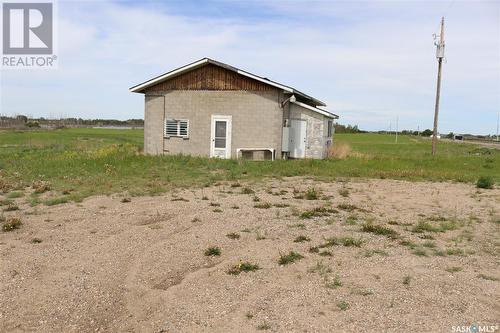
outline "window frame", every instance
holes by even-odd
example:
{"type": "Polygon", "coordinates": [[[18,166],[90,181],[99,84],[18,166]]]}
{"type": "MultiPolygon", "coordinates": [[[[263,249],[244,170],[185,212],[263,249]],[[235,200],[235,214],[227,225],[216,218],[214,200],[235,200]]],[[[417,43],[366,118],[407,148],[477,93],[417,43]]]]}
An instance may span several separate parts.
{"type": "Polygon", "coordinates": [[[334,133],[334,121],[332,119],[328,119],[327,122],[327,136],[328,138],[332,138],[334,133]]]}
{"type": "Polygon", "coordinates": [[[189,120],[187,119],[182,119],[166,118],[164,122],[164,136],[165,138],[176,137],[185,138],[189,138],[189,120]],[[171,134],[167,133],[167,123],[169,122],[176,122],[176,134],[171,134]],[[185,135],[181,134],[181,125],[184,121],[186,124],[186,133],[185,135]]]}

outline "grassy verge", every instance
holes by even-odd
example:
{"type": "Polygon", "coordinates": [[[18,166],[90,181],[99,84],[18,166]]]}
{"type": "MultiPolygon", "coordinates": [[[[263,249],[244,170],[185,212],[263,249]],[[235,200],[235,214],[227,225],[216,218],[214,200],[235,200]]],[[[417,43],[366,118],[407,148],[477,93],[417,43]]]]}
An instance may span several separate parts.
{"type": "Polygon", "coordinates": [[[394,178],[392,179],[474,182],[481,176],[491,177],[497,184],[500,180],[500,151],[464,144],[440,143],[438,156],[430,156],[430,141],[413,137],[400,137],[397,145],[392,136],[375,134],[340,134],[335,136],[335,141],[348,143],[353,149],[351,156],[341,160],[310,160],[249,162],[245,161],[211,159],[185,156],[145,156],[141,154],[143,138],[143,130],[66,129],[51,131],[19,132],[0,132],[0,190],[14,191],[39,180],[49,181],[56,194],[70,193],[70,200],[76,200],[95,194],[127,191],[132,195],[161,193],[175,187],[205,186],[222,180],[255,180],[267,177],[308,176],[323,180],[333,180],[338,177],[394,178]]]}

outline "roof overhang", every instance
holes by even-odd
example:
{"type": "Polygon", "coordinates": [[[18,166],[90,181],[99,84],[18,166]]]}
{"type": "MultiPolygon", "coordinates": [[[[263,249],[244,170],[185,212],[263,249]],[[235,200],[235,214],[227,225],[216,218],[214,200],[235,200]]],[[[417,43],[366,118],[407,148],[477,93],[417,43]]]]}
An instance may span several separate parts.
{"type": "Polygon", "coordinates": [[[323,115],[330,118],[334,119],[338,119],[339,117],[338,115],[328,112],[330,111],[325,110],[297,101],[290,100],[290,102],[297,105],[312,111],[323,115]]]}
{"type": "Polygon", "coordinates": [[[239,74],[277,88],[283,90],[285,93],[296,94],[306,99],[310,100],[315,104],[319,106],[327,106],[323,102],[303,93],[293,88],[253,74],[214,60],[208,58],[204,58],[200,60],[176,69],[139,84],[128,89],[132,92],[140,93],[144,92],[147,88],[192,70],[203,66],[209,63],[216,65],[235,72],[239,74]]]}

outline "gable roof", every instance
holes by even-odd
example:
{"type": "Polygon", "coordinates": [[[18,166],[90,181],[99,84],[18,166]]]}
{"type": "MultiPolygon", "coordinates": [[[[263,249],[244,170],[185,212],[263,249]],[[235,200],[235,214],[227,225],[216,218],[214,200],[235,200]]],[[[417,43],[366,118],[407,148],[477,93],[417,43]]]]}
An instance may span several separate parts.
{"type": "Polygon", "coordinates": [[[302,107],[308,109],[312,111],[323,115],[330,118],[334,119],[338,119],[340,117],[339,116],[330,112],[326,110],[315,107],[312,106],[295,100],[293,101],[289,101],[292,103],[302,107]]]}
{"type": "Polygon", "coordinates": [[[273,86],[286,92],[297,95],[309,101],[316,106],[326,106],[326,104],[321,101],[301,92],[296,89],[256,75],[226,64],[207,58],[202,59],[192,63],[178,68],[149,80],[134,86],[129,89],[130,91],[139,93],[144,92],[145,89],[154,85],[190,71],[208,64],[212,64],[221,67],[239,74],[261,82],[271,86],[273,86]]]}

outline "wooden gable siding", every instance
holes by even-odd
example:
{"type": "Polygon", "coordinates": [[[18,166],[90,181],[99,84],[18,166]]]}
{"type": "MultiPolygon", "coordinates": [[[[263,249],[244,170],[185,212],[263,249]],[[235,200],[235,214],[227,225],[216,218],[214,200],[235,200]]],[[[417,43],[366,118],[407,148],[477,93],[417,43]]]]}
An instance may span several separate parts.
{"type": "Polygon", "coordinates": [[[212,64],[209,64],[163,82],[157,84],[146,89],[147,92],[158,92],[172,90],[240,90],[263,91],[268,91],[276,88],[232,71],[212,64]]]}

